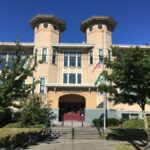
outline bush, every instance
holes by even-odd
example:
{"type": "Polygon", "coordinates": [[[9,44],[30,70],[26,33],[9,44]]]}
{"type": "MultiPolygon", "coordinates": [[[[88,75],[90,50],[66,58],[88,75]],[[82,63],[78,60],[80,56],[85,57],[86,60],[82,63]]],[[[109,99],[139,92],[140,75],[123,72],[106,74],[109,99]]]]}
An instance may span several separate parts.
{"type": "Polygon", "coordinates": [[[11,122],[12,117],[12,113],[10,109],[9,108],[5,108],[4,110],[4,108],[0,108],[0,127],[1,127],[5,125],[10,122],[11,122]]]}
{"type": "Polygon", "coordinates": [[[92,124],[93,123],[95,127],[102,127],[103,125],[103,119],[97,118],[96,118],[92,120],[92,124]]]}
{"type": "Polygon", "coordinates": [[[125,120],[122,125],[124,128],[144,128],[144,120],[140,119],[133,119],[131,120],[125,120]]]}
{"type": "Polygon", "coordinates": [[[108,118],[107,121],[107,125],[110,127],[117,126],[121,123],[120,122],[118,119],[114,118],[108,118]]]}
{"type": "Polygon", "coordinates": [[[50,123],[50,121],[56,118],[56,117],[53,112],[49,109],[42,108],[42,105],[40,97],[36,96],[37,97],[32,96],[34,97],[31,97],[23,103],[23,105],[21,113],[21,121],[23,126],[40,124],[45,123],[45,124],[50,123]]]}
{"type": "MultiPolygon", "coordinates": [[[[107,126],[109,127],[118,126],[120,123],[118,119],[114,118],[108,118],[107,121],[107,126]]],[[[103,118],[97,118],[93,119],[92,124],[93,122],[94,126],[99,127],[103,127],[103,118]]]]}

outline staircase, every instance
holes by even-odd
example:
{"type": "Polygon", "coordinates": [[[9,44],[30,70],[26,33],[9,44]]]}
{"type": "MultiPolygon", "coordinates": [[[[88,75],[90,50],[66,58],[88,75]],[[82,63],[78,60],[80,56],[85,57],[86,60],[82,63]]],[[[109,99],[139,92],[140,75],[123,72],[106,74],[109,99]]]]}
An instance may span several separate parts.
{"type": "Polygon", "coordinates": [[[99,131],[98,132],[97,128],[93,127],[81,127],[77,126],[73,128],[72,127],[68,127],[69,126],[65,127],[53,127],[52,130],[54,134],[58,134],[60,139],[91,139],[89,140],[96,139],[100,139],[101,137],[99,131]]]}

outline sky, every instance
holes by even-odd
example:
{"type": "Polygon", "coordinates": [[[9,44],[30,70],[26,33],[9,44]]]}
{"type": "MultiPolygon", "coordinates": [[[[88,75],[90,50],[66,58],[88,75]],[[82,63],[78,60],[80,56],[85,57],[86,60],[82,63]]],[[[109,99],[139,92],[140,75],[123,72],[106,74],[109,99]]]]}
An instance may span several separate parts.
{"type": "Polygon", "coordinates": [[[52,14],[66,21],[67,26],[66,30],[61,35],[61,42],[68,43],[82,43],[85,39],[85,34],[80,31],[80,23],[86,19],[92,16],[98,15],[99,16],[110,16],[117,21],[117,28],[113,31],[112,38],[113,44],[150,44],[150,0],[0,0],[1,4],[0,5],[0,42],[14,42],[16,38],[16,34],[19,34],[20,40],[22,42],[34,42],[34,33],[29,24],[29,20],[34,16],[38,14],[52,14]]]}

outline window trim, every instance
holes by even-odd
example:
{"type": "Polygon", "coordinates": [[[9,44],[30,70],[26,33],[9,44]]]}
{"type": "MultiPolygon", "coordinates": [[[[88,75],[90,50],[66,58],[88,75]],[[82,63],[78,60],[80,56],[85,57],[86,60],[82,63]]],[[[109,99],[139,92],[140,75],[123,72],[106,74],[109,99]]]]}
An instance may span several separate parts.
{"type": "Polygon", "coordinates": [[[52,56],[52,64],[56,64],[57,54],[57,53],[56,49],[53,49],[52,56]]]}
{"type": "Polygon", "coordinates": [[[99,63],[102,64],[103,64],[103,49],[99,49],[99,63]]]}
{"type": "Polygon", "coordinates": [[[64,63],[64,67],[75,68],[81,68],[82,66],[82,51],[78,50],[72,51],[74,50],[68,51],[66,50],[63,52],[64,56],[64,61],[63,59],[64,63]],[[70,57],[71,59],[71,54],[73,51],[74,55],[75,59],[74,57],[75,62],[75,66],[71,65],[70,64],[70,59],[71,61],[70,57]],[[68,62],[66,64],[68,65],[65,65],[65,60],[68,62]],[[80,59],[80,65],[78,65],[79,63],[79,57],[80,59]]]}
{"type": "Polygon", "coordinates": [[[47,61],[47,52],[48,52],[47,48],[42,48],[42,63],[46,63],[47,61]],[[46,50],[46,54],[44,54],[44,50],[46,50]]]}
{"type": "Polygon", "coordinates": [[[45,88],[46,78],[44,77],[40,77],[40,94],[45,94],[45,88]],[[42,79],[44,79],[44,84],[42,84],[42,79]],[[42,88],[43,86],[43,90],[42,92],[42,88]]]}
{"type": "Polygon", "coordinates": [[[63,75],[63,82],[62,80],[63,84],[67,84],[69,85],[72,84],[79,85],[77,84],[82,84],[82,73],[80,72],[64,72],[63,75]],[[70,83],[70,74],[74,74],[75,76],[75,83],[70,83]],[[66,83],[64,81],[64,77],[65,73],[67,77],[66,76],[67,80],[66,83]],[[78,82],[79,80],[78,79],[78,75],[80,75],[81,76],[80,83],[78,82]]]}
{"type": "Polygon", "coordinates": [[[93,65],[94,62],[93,61],[94,60],[93,57],[93,50],[90,50],[89,53],[89,65],[93,65]],[[92,59],[92,63],[91,62],[92,59]],[[92,55],[91,56],[91,54],[92,54],[92,55]]]}

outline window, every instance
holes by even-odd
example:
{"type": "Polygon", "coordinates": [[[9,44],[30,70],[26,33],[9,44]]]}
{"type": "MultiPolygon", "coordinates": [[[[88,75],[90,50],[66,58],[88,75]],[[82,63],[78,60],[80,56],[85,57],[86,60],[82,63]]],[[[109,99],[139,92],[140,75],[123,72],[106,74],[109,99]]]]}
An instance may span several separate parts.
{"type": "Polygon", "coordinates": [[[108,49],[107,52],[108,50],[108,59],[111,60],[111,50],[108,49]]]}
{"type": "Polygon", "coordinates": [[[42,62],[45,63],[46,61],[47,49],[48,48],[43,48],[42,53],[42,62]]]}
{"type": "Polygon", "coordinates": [[[45,92],[45,78],[41,78],[40,81],[40,94],[44,94],[45,92]]]}
{"type": "Polygon", "coordinates": [[[71,67],[75,67],[76,65],[76,56],[74,51],[73,51],[71,52],[70,53],[70,62],[69,66],[71,67]]]}
{"type": "Polygon", "coordinates": [[[77,67],[81,67],[81,52],[77,52],[77,67]]]}
{"type": "Polygon", "coordinates": [[[90,64],[93,64],[93,53],[92,49],[89,53],[89,56],[90,64]]]}
{"type": "Polygon", "coordinates": [[[68,52],[64,52],[64,66],[67,67],[68,65],[68,52]]]}
{"type": "Polygon", "coordinates": [[[72,84],[76,83],[76,74],[72,73],[70,73],[69,76],[69,83],[72,84]]]}
{"type": "Polygon", "coordinates": [[[102,64],[103,62],[103,50],[101,49],[99,49],[99,63],[102,64]]]}
{"type": "Polygon", "coordinates": [[[44,23],[43,26],[44,28],[48,28],[48,23],[44,23]]]}
{"type": "Polygon", "coordinates": [[[37,24],[37,31],[39,28],[39,24],[37,24]]]}
{"type": "Polygon", "coordinates": [[[82,62],[81,52],[80,51],[76,52],[77,51],[73,51],[67,52],[69,51],[64,51],[64,67],[81,67],[81,63],[82,65],[81,60],[82,62]]]}
{"type": "Polygon", "coordinates": [[[56,62],[56,50],[53,50],[52,59],[52,64],[55,64],[56,62]]]}
{"type": "Polygon", "coordinates": [[[68,75],[67,73],[64,73],[63,78],[63,83],[67,83],[68,75]]]}
{"type": "Polygon", "coordinates": [[[103,25],[102,27],[102,24],[98,24],[98,29],[102,29],[103,25]]]}
{"type": "Polygon", "coordinates": [[[123,113],[122,114],[122,119],[125,120],[129,119],[129,114],[123,113]]]}
{"type": "Polygon", "coordinates": [[[63,83],[66,84],[81,84],[82,80],[82,78],[81,73],[64,73],[63,76],[63,83]]]}
{"type": "Polygon", "coordinates": [[[57,25],[53,25],[53,29],[56,30],[58,30],[58,26],[57,25]]]}
{"type": "Polygon", "coordinates": [[[81,74],[79,72],[77,75],[77,83],[80,84],[81,84],[81,74]]]}
{"type": "Polygon", "coordinates": [[[111,28],[108,26],[107,25],[107,30],[111,32],[111,28]]]}
{"type": "Polygon", "coordinates": [[[137,114],[131,114],[131,119],[138,119],[139,115],[137,114]]]}
{"type": "Polygon", "coordinates": [[[37,62],[37,50],[36,48],[35,53],[34,64],[38,63],[37,62]]]}
{"type": "Polygon", "coordinates": [[[91,25],[89,28],[89,31],[92,31],[93,27],[91,25]]]}

